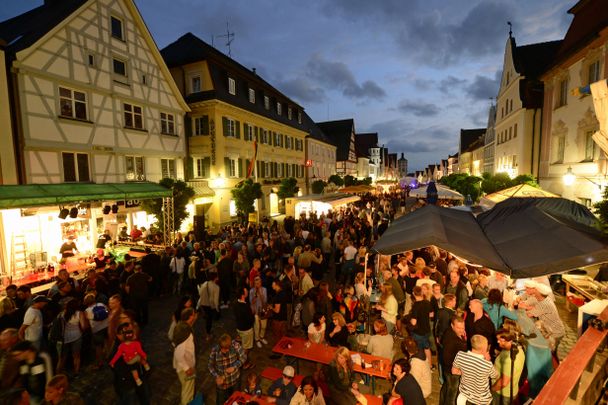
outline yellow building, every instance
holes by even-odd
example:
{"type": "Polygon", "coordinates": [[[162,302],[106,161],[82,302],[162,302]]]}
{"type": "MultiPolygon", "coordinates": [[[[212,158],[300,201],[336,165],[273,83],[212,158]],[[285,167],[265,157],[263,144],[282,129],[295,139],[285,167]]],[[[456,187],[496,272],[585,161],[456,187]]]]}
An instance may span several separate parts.
{"type": "Polygon", "coordinates": [[[3,146],[0,150],[0,184],[18,184],[17,169],[15,161],[15,152],[13,142],[12,133],[13,129],[10,115],[9,100],[9,94],[4,49],[6,45],[4,41],[0,40],[0,106],[7,106],[0,109],[0,142],[3,146]]]}
{"type": "Polygon", "coordinates": [[[192,209],[195,222],[204,221],[204,226],[213,228],[237,219],[236,208],[230,191],[241,181],[249,176],[263,185],[263,197],[257,203],[260,216],[271,216],[279,214],[279,201],[276,193],[281,179],[295,177],[301,190],[305,190],[305,139],[310,132],[303,118],[303,108],[278,91],[256,73],[255,69],[249,70],[188,32],[161,52],[174,78],[192,111],[187,117],[186,129],[188,137],[189,159],[188,178],[197,192],[192,209]],[[249,174],[250,162],[255,158],[256,163],[249,174]],[[257,143],[257,157],[254,156],[257,143]]]}

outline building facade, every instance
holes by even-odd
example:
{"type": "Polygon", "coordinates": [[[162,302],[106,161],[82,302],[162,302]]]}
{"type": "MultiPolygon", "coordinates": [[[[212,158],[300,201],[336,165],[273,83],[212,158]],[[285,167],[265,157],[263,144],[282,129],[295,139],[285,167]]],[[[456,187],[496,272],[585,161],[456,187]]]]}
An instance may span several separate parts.
{"type": "Polygon", "coordinates": [[[405,158],[404,153],[401,153],[401,156],[398,160],[397,165],[398,163],[398,168],[399,178],[403,178],[407,176],[408,170],[408,160],[405,158]]]}
{"type": "Polygon", "coordinates": [[[516,46],[515,38],[510,34],[506,43],[500,89],[497,98],[495,127],[494,168],[495,172],[505,172],[512,178],[522,174],[538,173],[538,161],[541,126],[543,85],[539,77],[545,67],[553,58],[561,42],[557,41],[521,46],[516,46]]]}
{"type": "MultiPolygon", "coordinates": [[[[237,219],[236,206],[230,191],[240,182],[249,177],[262,184],[263,197],[257,202],[257,210],[261,216],[279,215],[280,210],[279,201],[276,193],[281,179],[293,177],[297,179],[299,189],[305,192],[305,140],[309,133],[304,121],[303,108],[275,89],[252,70],[246,68],[193,35],[188,33],[163,49],[162,54],[192,111],[187,120],[189,159],[188,180],[199,190],[192,208],[195,218],[203,217],[205,226],[213,228],[237,219]]],[[[324,148],[328,154],[330,148],[324,148]]]]}
{"type": "Polygon", "coordinates": [[[488,123],[485,134],[484,145],[483,168],[483,172],[493,175],[495,171],[494,167],[495,145],[495,128],[496,112],[496,108],[493,103],[489,108],[488,117],[488,123]]]}
{"type": "Polygon", "coordinates": [[[541,77],[545,83],[543,124],[539,179],[541,187],[551,192],[589,206],[602,199],[608,172],[606,161],[606,152],[601,150],[593,139],[593,134],[599,127],[591,96],[577,91],[591,83],[608,78],[608,9],[602,0],[580,1],[568,11],[575,16],[552,64],[541,77]],[[570,170],[576,176],[572,185],[564,185],[564,175],[570,170]]]}
{"type": "Polygon", "coordinates": [[[355,123],[353,119],[345,119],[334,121],[320,122],[316,124],[321,130],[330,140],[336,147],[336,174],[343,176],[350,175],[354,177],[358,177],[357,170],[358,158],[357,160],[355,123]]]}

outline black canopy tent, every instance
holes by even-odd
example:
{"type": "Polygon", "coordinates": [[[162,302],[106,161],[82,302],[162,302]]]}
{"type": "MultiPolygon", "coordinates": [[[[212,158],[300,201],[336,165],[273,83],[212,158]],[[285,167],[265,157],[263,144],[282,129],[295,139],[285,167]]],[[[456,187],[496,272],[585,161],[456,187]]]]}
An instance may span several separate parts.
{"type": "Polygon", "coordinates": [[[571,201],[559,198],[520,198],[505,200],[490,210],[476,217],[472,213],[428,205],[397,220],[383,235],[373,248],[381,254],[391,255],[432,245],[437,246],[471,262],[508,274],[514,278],[532,277],[562,272],[589,265],[608,261],[608,239],[592,226],[598,221],[586,207],[571,201]]]}

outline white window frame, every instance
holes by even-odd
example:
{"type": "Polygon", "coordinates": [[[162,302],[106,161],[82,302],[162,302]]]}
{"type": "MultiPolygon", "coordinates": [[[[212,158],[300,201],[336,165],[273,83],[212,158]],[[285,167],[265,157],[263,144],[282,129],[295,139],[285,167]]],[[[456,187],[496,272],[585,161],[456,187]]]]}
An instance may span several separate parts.
{"type": "Polygon", "coordinates": [[[272,176],[272,162],[270,162],[266,161],[268,162],[264,162],[265,167],[264,168],[264,173],[266,178],[271,178],[272,176]]]}
{"type": "Polygon", "coordinates": [[[236,82],[234,78],[228,77],[228,90],[229,94],[234,95],[236,95],[236,82]]]}
{"type": "Polygon", "coordinates": [[[278,163],[277,168],[277,177],[279,178],[283,178],[283,172],[284,164],[282,163],[278,163]]]}
{"type": "Polygon", "coordinates": [[[236,138],[236,120],[227,117],[226,119],[227,121],[227,128],[228,132],[227,136],[231,137],[236,138]]]}
{"type": "Polygon", "coordinates": [[[124,19],[119,17],[115,15],[111,15],[110,18],[110,33],[112,38],[118,39],[122,41],[125,41],[125,28],[124,19]],[[113,20],[119,21],[120,25],[120,36],[118,36],[114,35],[113,24],[113,20]]]}
{"type": "Polygon", "coordinates": [[[588,81],[587,79],[588,84],[590,84],[600,80],[600,62],[599,60],[595,60],[589,64],[587,69],[588,81]]]}
{"type": "Polygon", "coordinates": [[[251,88],[248,89],[249,101],[250,103],[255,104],[255,90],[251,88]]]}
{"type": "Polygon", "coordinates": [[[143,107],[139,105],[127,103],[123,103],[123,112],[124,126],[125,128],[134,129],[145,130],[145,123],[143,111],[143,107]],[[139,116],[141,120],[141,126],[136,126],[136,118],[139,116]],[[127,125],[127,116],[131,116],[132,125],[127,125]],[[135,111],[139,108],[139,112],[135,111]],[[127,109],[130,108],[130,111],[127,109]]]}
{"type": "Polygon", "coordinates": [[[598,149],[596,144],[592,136],[595,131],[587,131],[585,134],[584,158],[584,160],[589,162],[595,160],[598,153],[598,149]]]}
{"type": "Polygon", "coordinates": [[[126,177],[127,181],[146,181],[145,168],[145,160],[144,156],[134,155],[126,155],[125,158],[125,169],[126,177]],[[128,170],[129,162],[131,161],[132,170],[128,170]],[[141,166],[141,170],[139,170],[139,166],[141,166]]]}
{"type": "MultiPolygon", "coordinates": [[[[194,117],[194,124],[193,135],[196,136],[205,136],[210,134],[208,133],[203,133],[203,129],[202,122],[204,118],[204,116],[194,117]]],[[[208,121],[208,116],[207,119],[208,121]]]]}
{"type": "Polygon", "coordinates": [[[196,75],[191,77],[190,83],[191,89],[190,93],[197,93],[202,91],[202,82],[201,77],[200,75],[196,75]],[[196,85],[194,84],[197,83],[196,85]]]}
{"type": "Polygon", "coordinates": [[[285,148],[288,149],[292,149],[292,141],[291,143],[292,138],[290,136],[286,136],[285,148]]]}
{"type": "Polygon", "coordinates": [[[250,124],[248,124],[248,128],[246,133],[244,134],[245,140],[249,141],[253,141],[255,137],[255,127],[250,124]]]}
{"type": "Polygon", "coordinates": [[[233,178],[237,178],[239,177],[238,168],[238,159],[230,158],[230,156],[228,159],[229,163],[228,172],[227,170],[228,175],[227,177],[233,178]]]}
{"type": "Polygon", "coordinates": [[[278,115],[282,115],[282,104],[279,102],[278,101],[276,105],[277,111],[277,113],[278,115]]]}
{"type": "Polygon", "coordinates": [[[193,173],[195,178],[208,178],[210,177],[210,173],[205,173],[205,166],[204,162],[205,158],[194,158],[194,173],[193,173]]]}
{"type": "Polygon", "coordinates": [[[569,79],[565,78],[561,80],[560,79],[558,86],[557,100],[555,101],[557,102],[556,107],[560,107],[566,105],[567,105],[568,97],[568,80],[569,79]]]}
{"type": "Polygon", "coordinates": [[[287,112],[287,116],[290,121],[292,118],[292,108],[289,106],[288,105],[287,112]]]}
{"type": "Polygon", "coordinates": [[[287,169],[286,170],[285,177],[288,178],[293,177],[292,169],[292,165],[291,163],[287,163],[286,166],[287,169]]]}
{"type": "Polygon", "coordinates": [[[263,129],[262,132],[262,144],[268,144],[269,142],[269,131],[265,129],[263,129]]]}
{"type": "Polygon", "coordinates": [[[67,87],[59,86],[59,116],[73,119],[86,121],[88,118],[88,109],[87,94],[84,92],[76,90],[67,87]],[[77,116],[77,106],[84,105],[84,117],[77,116]],[[67,105],[69,104],[70,114],[64,114],[63,109],[63,105],[67,105]]]}
{"type": "Polygon", "coordinates": [[[90,162],[90,158],[89,154],[85,153],[75,152],[62,152],[61,156],[62,160],[63,181],[67,183],[78,183],[85,182],[83,183],[91,182],[90,162]],[[65,177],[65,155],[73,155],[74,166],[75,180],[67,180],[65,177]],[[82,178],[83,176],[79,169],[79,162],[78,160],[79,156],[85,156],[87,164],[86,170],[86,174],[87,178],[83,180],[82,178]]]}
{"type": "Polygon", "coordinates": [[[264,96],[264,106],[266,110],[270,110],[270,100],[269,96],[264,96]]]}
{"type": "Polygon", "coordinates": [[[177,178],[176,169],[176,161],[175,159],[171,159],[161,158],[161,178],[168,178],[175,179],[177,178]],[[167,175],[164,174],[166,173],[167,175]]]}
{"type": "Polygon", "coordinates": [[[161,133],[163,134],[170,135],[175,135],[176,133],[175,119],[175,115],[170,113],[168,113],[160,112],[161,129],[161,133]]]}

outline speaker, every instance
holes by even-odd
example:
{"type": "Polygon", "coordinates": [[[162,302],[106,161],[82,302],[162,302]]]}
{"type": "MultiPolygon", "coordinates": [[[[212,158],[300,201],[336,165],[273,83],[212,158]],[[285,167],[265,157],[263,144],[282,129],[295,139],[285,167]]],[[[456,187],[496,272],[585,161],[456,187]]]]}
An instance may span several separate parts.
{"type": "Polygon", "coordinates": [[[108,205],[105,205],[107,206],[104,206],[102,211],[104,215],[106,215],[110,213],[111,209],[112,208],[108,205]]]}
{"type": "Polygon", "coordinates": [[[118,206],[117,204],[113,204],[111,207],[112,214],[113,212],[115,215],[118,211],[118,206]]]}
{"type": "Polygon", "coordinates": [[[204,215],[195,215],[193,218],[193,230],[195,235],[196,241],[200,241],[204,240],[205,222],[204,215]]]}
{"type": "Polygon", "coordinates": [[[62,208],[58,216],[61,219],[66,219],[68,216],[70,211],[66,208],[62,208]]]}

